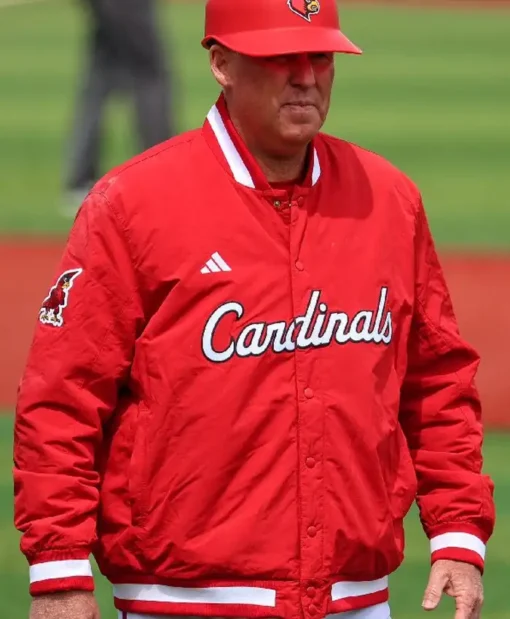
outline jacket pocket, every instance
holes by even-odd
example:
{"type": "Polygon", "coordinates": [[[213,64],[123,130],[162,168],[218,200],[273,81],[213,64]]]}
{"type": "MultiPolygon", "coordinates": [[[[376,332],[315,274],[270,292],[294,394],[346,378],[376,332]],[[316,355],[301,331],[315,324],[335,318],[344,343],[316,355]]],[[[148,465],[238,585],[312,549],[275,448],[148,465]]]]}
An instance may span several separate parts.
{"type": "Polygon", "coordinates": [[[143,527],[146,520],[149,509],[148,500],[148,484],[147,480],[148,460],[149,453],[148,446],[149,435],[150,409],[143,401],[138,406],[138,411],[133,428],[134,438],[128,473],[128,480],[129,496],[131,507],[132,522],[135,527],[143,527]]]}

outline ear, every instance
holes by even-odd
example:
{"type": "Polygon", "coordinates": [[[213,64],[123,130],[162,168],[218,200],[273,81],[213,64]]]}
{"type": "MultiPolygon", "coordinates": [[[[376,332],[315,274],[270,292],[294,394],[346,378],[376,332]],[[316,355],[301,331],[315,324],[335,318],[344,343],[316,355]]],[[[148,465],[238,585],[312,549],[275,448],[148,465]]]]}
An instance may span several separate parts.
{"type": "Polygon", "coordinates": [[[218,84],[223,88],[230,86],[232,81],[231,52],[221,45],[215,43],[210,48],[209,55],[211,71],[218,84]]]}

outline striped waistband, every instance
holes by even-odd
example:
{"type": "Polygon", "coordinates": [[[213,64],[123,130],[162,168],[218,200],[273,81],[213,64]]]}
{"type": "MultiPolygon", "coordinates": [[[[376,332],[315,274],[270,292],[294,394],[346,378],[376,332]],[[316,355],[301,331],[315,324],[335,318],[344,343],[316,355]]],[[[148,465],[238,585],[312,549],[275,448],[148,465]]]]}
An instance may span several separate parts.
{"type": "MultiPolygon", "coordinates": [[[[222,609],[236,607],[236,611],[241,608],[239,617],[243,617],[242,608],[254,610],[258,608],[260,616],[271,616],[271,609],[275,609],[275,616],[281,615],[277,584],[275,587],[236,585],[229,586],[189,587],[181,587],[153,584],[122,583],[113,585],[116,609],[145,616],[153,614],[192,617],[201,615],[204,605],[212,606],[218,611],[213,614],[218,617],[222,617],[222,609]]],[[[330,591],[330,600],[328,610],[331,615],[385,604],[388,599],[388,576],[377,580],[365,581],[342,581],[333,584],[330,591]]],[[[127,619],[137,619],[135,615],[127,619]]],[[[212,614],[209,607],[207,615],[212,614]]],[[[285,583],[282,584],[282,594],[285,583]]]]}

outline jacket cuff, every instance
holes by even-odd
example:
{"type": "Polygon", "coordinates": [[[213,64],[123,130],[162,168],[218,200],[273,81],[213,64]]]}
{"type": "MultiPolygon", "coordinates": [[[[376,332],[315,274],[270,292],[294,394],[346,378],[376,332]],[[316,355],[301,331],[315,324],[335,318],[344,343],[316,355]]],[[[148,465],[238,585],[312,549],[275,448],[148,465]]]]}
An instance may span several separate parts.
{"type": "Polygon", "coordinates": [[[431,559],[432,564],[439,560],[448,560],[459,561],[471,564],[477,567],[483,574],[486,550],[486,540],[484,534],[473,527],[459,527],[458,528],[438,533],[430,537],[431,559]]]}
{"type": "MultiPolygon", "coordinates": [[[[66,591],[80,590],[85,591],[94,591],[94,584],[92,567],[88,557],[76,558],[49,559],[45,555],[31,561],[30,570],[30,594],[33,596],[66,591]]],[[[51,553],[43,553],[47,555],[51,553]]]]}

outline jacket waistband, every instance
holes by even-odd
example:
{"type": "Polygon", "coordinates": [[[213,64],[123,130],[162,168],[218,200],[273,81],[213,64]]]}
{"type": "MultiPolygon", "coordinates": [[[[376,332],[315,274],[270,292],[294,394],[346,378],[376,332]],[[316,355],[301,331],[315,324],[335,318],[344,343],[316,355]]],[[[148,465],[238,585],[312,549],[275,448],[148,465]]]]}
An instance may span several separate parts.
{"type": "MultiPolygon", "coordinates": [[[[222,606],[225,610],[231,608],[227,615],[232,616],[232,606],[241,611],[238,617],[243,617],[242,609],[245,608],[248,616],[254,616],[254,610],[258,616],[270,617],[273,608],[276,616],[279,615],[278,585],[274,583],[267,587],[259,584],[255,586],[230,586],[180,587],[157,584],[117,583],[113,587],[116,608],[130,613],[147,614],[161,614],[182,615],[188,617],[196,615],[211,615],[210,608],[215,608],[214,616],[222,617],[222,606]]],[[[363,581],[343,581],[334,583],[330,590],[331,600],[328,610],[331,615],[384,604],[388,599],[388,576],[377,580],[363,581]]]]}

